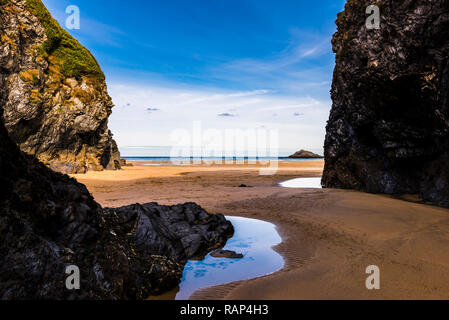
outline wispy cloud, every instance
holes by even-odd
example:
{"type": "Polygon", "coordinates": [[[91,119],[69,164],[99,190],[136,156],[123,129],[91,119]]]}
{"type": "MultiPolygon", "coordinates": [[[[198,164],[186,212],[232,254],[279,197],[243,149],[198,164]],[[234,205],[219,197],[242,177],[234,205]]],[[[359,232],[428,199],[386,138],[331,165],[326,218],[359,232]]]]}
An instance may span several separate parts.
{"type": "Polygon", "coordinates": [[[236,114],[228,113],[222,113],[217,115],[220,117],[234,117],[238,116],[236,114]]]}
{"type": "Polygon", "coordinates": [[[293,150],[299,147],[307,147],[311,149],[320,150],[324,141],[325,127],[330,107],[330,102],[326,100],[321,101],[310,97],[286,96],[280,96],[267,90],[253,91],[234,91],[218,89],[213,90],[201,88],[172,88],[147,85],[135,85],[116,83],[110,83],[109,92],[116,106],[110,118],[110,126],[120,146],[165,145],[170,145],[170,133],[177,129],[191,130],[193,121],[200,121],[205,129],[225,130],[230,129],[252,129],[263,128],[279,130],[281,148],[289,148],[293,150]],[[300,118],[291,116],[295,113],[301,114],[300,118]],[[159,111],[148,111],[149,108],[163,110],[159,111]],[[132,109],[125,107],[128,103],[132,105],[132,109]],[[150,100],[152,107],[147,107],[150,100]]]}
{"type": "Polygon", "coordinates": [[[238,59],[213,66],[209,70],[212,76],[219,79],[231,82],[241,83],[246,87],[253,87],[257,86],[266,88],[273,91],[277,91],[285,93],[319,91],[322,97],[327,93],[330,86],[328,66],[324,67],[313,62],[324,55],[331,55],[330,35],[325,37],[302,36],[301,32],[301,36],[296,35],[294,40],[283,50],[268,57],[258,59],[250,58],[238,59]]]}
{"type": "Polygon", "coordinates": [[[186,105],[206,102],[221,101],[225,99],[234,98],[241,98],[257,96],[267,94],[271,91],[268,90],[251,90],[253,91],[240,92],[224,93],[218,94],[220,93],[214,93],[208,94],[204,96],[198,97],[192,98],[194,99],[189,99],[181,103],[181,105],[186,105]]]}
{"type": "Polygon", "coordinates": [[[95,20],[87,18],[83,18],[81,28],[73,32],[76,36],[81,37],[93,41],[111,46],[118,47],[122,47],[122,43],[121,39],[125,38],[128,35],[120,29],[113,26],[108,25],[95,20]]]}
{"type": "Polygon", "coordinates": [[[145,110],[149,113],[151,113],[155,112],[160,111],[160,109],[151,107],[150,107],[145,110]]]}
{"type": "Polygon", "coordinates": [[[291,67],[299,63],[305,59],[308,58],[319,55],[327,51],[326,48],[329,42],[325,41],[323,43],[317,44],[311,48],[298,45],[292,48],[287,48],[285,51],[281,52],[273,57],[262,60],[252,59],[241,59],[224,64],[218,67],[231,71],[233,70],[238,71],[243,71],[247,73],[256,74],[274,72],[278,72],[286,68],[291,67]]]}

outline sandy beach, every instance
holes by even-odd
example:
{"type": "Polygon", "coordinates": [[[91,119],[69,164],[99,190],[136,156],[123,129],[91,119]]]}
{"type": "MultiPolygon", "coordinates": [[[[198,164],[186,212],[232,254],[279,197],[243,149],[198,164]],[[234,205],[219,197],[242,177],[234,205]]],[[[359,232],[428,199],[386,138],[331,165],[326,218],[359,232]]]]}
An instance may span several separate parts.
{"type": "Polygon", "coordinates": [[[156,202],[166,205],[188,202],[196,202],[212,213],[261,219],[276,224],[283,241],[276,249],[284,258],[286,263],[284,269],[266,277],[204,289],[196,292],[192,298],[197,299],[449,299],[449,210],[413,201],[413,196],[402,200],[383,195],[375,195],[352,191],[325,189],[291,189],[280,187],[279,182],[300,177],[320,177],[323,169],[323,161],[280,161],[278,172],[271,176],[259,175],[260,165],[220,165],[174,166],[168,163],[157,163],[133,162],[134,167],[127,167],[120,171],[89,172],[85,175],[72,175],[79,181],[85,184],[98,202],[106,207],[116,207],[136,203],[156,202]],[[381,273],[381,289],[369,291],[365,286],[365,268],[370,265],[378,265],[381,273]],[[250,187],[241,189],[242,183],[250,187]]]}

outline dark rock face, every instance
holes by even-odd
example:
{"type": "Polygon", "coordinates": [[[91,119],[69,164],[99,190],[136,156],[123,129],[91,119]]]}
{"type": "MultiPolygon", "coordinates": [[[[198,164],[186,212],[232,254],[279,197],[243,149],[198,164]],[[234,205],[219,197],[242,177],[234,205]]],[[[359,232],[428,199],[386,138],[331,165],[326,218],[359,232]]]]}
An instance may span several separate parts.
{"type": "Polygon", "coordinates": [[[3,124],[0,124],[0,299],[141,299],[175,287],[179,282],[186,259],[205,254],[213,249],[224,245],[233,232],[233,226],[220,215],[210,215],[194,204],[166,207],[155,204],[137,205],[115,209],[102,209],[93,199],[85,187],[69,177],[52,171],[32,157],[21,152],[9,138],[3,124]],[[72,291],[65,289],[65,268],[70,265],[78,266],[81,273],[81,290],[72,291]]]}
{"type": "Polygon", "coordinates": [[[10,139],[4,126],[0,123],[0,299],[142,299],[175,286],[179,283],[186,258],[204,254],[211,249],[224,245],[233,232],[232,225],[220,215],[210,215],[194,204],[165,207],[156,204],[138,205],[116,209],[102,209],[93,199],[85,187],[69,177],[53,172],[31,156],[22,153],[10,139]],[[70,291],[65,288],[65,268],[70,265],[79,266],[81,274],[81,290],[70,291]]]}
{"type": "Polygon", "coordinates": [[[118,225],[129,230],[134,230],[133,236],[136,247],[144,258],[153,255],[163,255],[178,261],[187,261],[188,258],[199,257],[219,247],[227,241],[228,237],[232,236],[234,231],[231,223],[226,220],[224,216],[220,214],[214,215],[209,214],[196,204],[192,203],[187,203],[183,205],[169,206],[161,206],[156,203],[151,203],[142,205],[138,204],[115,209],[104,209],[108,212],[117,216],[120,220],[118,225]]]}
{"type": "Polygon", "coordinates": [[[426,199],[449,207],[449,147],[449,1],[406,0],[402,1],[386,0],[377,1],[381,15],[380,30],[369,30],[365,27],[367,2],[358,0],[348,0],[345,11],[339,14],[337,22],[338,30],[333,39],[333,48],[336,53],[336,62],[332,90],[333,106],[328,124],[325,145],[326,162],[323,180],[324,187],[352,188],[375,193],[399,194],[406,193],[418,193],[426,199]]]}
{"type": "Polygon", "coordinates": [[[108,127],[108,120],[113,104],[107,92],[104,75],[94,57],[62,28],[58,24],[51,16],[40,0],[2,0],[0,4],[0,72],[9,74],[2,84],[8,89],[8,98],[3,107],[5,124],[13,141],[25,152],[35,156],[54,170],[64,173],[84,173],[89,170],[120,169],[120,155],[116,144],[108,127]]]}
{"type": "Polygon", "coordinates": [[[289,158],[294,159],[323,159],[324,157],[309,151],[305,150],[301,150],[290,156],[289,157],[289,158]]]}

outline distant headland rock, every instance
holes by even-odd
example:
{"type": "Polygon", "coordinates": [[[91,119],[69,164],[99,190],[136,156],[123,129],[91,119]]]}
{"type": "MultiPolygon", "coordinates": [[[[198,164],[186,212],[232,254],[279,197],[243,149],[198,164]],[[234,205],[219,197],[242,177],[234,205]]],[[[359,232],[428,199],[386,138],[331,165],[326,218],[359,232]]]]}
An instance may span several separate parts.
{"type": "Polygon", "coordinates": [[[107,126],[113,103],[107,92],[104,74],[93,55],[58,24],[52,17],[40,0],[2,0],[0,4],[0,29],[1,43],[0,62],[3,77],[5,67],[8,71],[8,75],[3,84],[9,93],[8,98],[4,105],[4,122],[12,140],[25,152],[34,156],[54,170],[64,173],[84,173],[89,170],[120,169],[120,155],[116,144],[107,126]]]}
{"type": "Polygon", "coordinates": [[[301,150],[290,156],[289,157],[289,158],[294,159],[323,159],[324,157],[309,151],[305,150],[301,150]]]}
{"type": "Polygon", "coordinates": [[[381,11],[380,29],[366,28],[366,1],[348,0],[344,12],[340,13],[337,20],[338,30],[332,40],[336,61],[331,95],[333,102],[325,143],[325,166],[323,181],[324,187],[356,189],[374,193],[399,194],[419,194],[422,198],[449,208],[449,2],[445,0],[430,1],[426,0],[386,0],[378,1],[381,11]]]}

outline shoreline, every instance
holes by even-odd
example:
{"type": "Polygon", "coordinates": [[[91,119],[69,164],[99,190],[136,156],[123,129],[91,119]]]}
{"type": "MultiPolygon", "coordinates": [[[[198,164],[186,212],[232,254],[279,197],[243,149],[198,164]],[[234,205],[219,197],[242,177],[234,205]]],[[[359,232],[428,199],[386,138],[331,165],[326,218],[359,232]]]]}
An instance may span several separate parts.
{"type": "Polygon", "coordinates": [[[116,207],[138,202],[143,203],[155,201],[167,205],[195,201],[209,212],[258,219],[275,224],[283,242],[274,248],[285,259],[285,266],[280,272],[263,277],[199,290],[193,294],[192,299],[251,299],[255,300],[304,299],[447,299],[449,290],[449,258],[446,253],[449,243],[449,210],[418,203],[405,201],[387,196],[367,194],[356,191],[325,189],[293,189],[278,187],[279,182],[300,177],[320,177],[322,170],[323,161],[281,163],[277,174],[273,176],[258,176],[259,166],[202,166],[198,167],[144,166],[140,163],[119,172],[100,172],[74,176],[86,186],[102,206],[116,207]],[[365,270],[368,265],[378,265],[381,270],[381,290],[368,291],[365,286],[366,275],[365,270]],[[251,188],[238,188],[243,183],[251,188]]]}
{"type": "MultiPolygon", "coordinates": [[[[283,242],[272,248],[284,258],[285,263],[284,268],[276,273],[253,279],[231,283],[199,290],[192,295],[192,300],[210,300],[214,299],[233,300],[305,300],[366,299],[370,300],[391,299],[447,299],[449,273],[447,267],[449,262],[444,253],[447,246],[444,242],[449,241],[446,236],[442,245],[427,246],[426,250],[402,252],[384,244],[380,246],[367,235],[353,234],[332,226],[329,222],[317,224],[313,217],[303,220],[304,226],[299,226],[296,222],[258,217],[259,219],[275,224],[283,242]],[[381,276],[392,282],[388,287],[382,286],[380,291],[370,291],[365,288],[365,268],[374,262],[381,266],[381,271],[393,267],[381,276]],[[439,257],[431,259],[430,263],[424,261],[423,256],[433,256],[439,253],[439,257]],[[422,255],[418,260],[412,254],[422,255]],[[298,240],[304,244],[297,245],[298,240]],[[392,256],[397,259],[390,260],[392,256]],[[296,226],[290,226],[291,222],[296,226]],[[441,263],[435,262],[441,259],[441,263]]],[[[432,206],[403,201],[387,196],[364,194],[357,191],[347,191],[331,190],[330,194],[335,192],[333,202],[339,198],[344,202],[352,201],[355,196],[372,200],[370,207],[376,207],[376,202],[380,196],[386,206],[397,206],[397,201],[403,202],[401,207],[408,208],[410,203],[421,214],[449,214],[448,210],[432,206]]],[[[419,239],[419,246],[425,245],[429,239],[419,239]]],[[[388,239],[387,241],[401,242],[406,240],[388,239]]],[[[312,190],[306,197],[314,196],[312,190]]],[[[434,238],[433,234],[425,237],[434,238]]]]}

